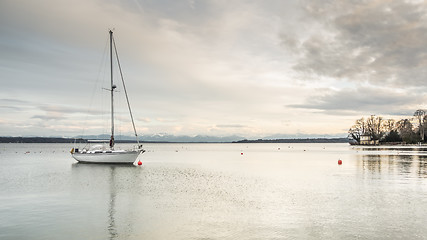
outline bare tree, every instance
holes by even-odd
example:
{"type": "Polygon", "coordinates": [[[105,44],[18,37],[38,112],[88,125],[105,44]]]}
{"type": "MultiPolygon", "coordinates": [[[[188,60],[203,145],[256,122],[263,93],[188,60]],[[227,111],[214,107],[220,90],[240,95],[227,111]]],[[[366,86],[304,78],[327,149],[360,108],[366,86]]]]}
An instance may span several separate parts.
{"type": "Polygon", "coordinates": [[[360,136],[364,134],[366,130],[365,128],[366,126],[364,118],[363,118],[356,120],[355,124],[350,128],[348,132],[351,137],[359,143],[360,143],[360,136]]]}
{"type": "Polygon", "coordinates": [[[397,122],[397,128],[401,137],[404,142],[409,143],[417,143],[420,139],[418,135],[413,131],[413,126],[410,120],[408,119],[402,119],[397,122]]]}
{"type": "Polygon", "coordinates": [[[415,111],[414,115],[417,119],[419,124],[418,127],[422,143],[423,141],[424,143],[424,122],[426,114],[425,110],[419,109],[415,111]]]}
{"type": "Polygon", "coordinates": [[[396,130],[396,121],[393,119],[388,119],[384,121],[383,126],[383,130],[387,132],[392,132],[390,131],[396,130]]]}
{"type": "Polygon", "coordinates": [[[383,118],[381,117],[376,117],[375,115],[371,115],[366,121],[366,129],[365,133],[371,136],[372,140],[379,140],[384,134],[383,130],[382,132],[383,118]]]}

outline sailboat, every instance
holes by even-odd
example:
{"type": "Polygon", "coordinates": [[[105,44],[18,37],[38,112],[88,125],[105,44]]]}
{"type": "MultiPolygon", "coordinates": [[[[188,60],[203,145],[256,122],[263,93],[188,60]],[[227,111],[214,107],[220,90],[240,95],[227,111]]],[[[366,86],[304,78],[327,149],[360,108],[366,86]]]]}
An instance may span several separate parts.
{"type": "Polygon", "coordinates": [[[110,71],[111,85],[109,89],[105,89],[111,92],[111,136],[109,140],[88,140],[89,143],[104,143],[104,145],[99,144],[82,148],[84,149],[72,148],[71,153],[72,157],[79,162],[92,163],[134,163],[140,154],[144,153],[145,151],[140,144],[138,138],[127,93],[119,60],[115,43],[113,36],[113,31],[109,29],[110,53],[110,71]],[[116,88],[113,79],[113,45],[114,47],[114,52],[116,57],[125,94],[133,128],[135,134],[137,145],[132,148],[127,150],[115,149],[114,128],[114,92],[116,88]],[[107,142],[109,146],[105,146],[107,142]]]}

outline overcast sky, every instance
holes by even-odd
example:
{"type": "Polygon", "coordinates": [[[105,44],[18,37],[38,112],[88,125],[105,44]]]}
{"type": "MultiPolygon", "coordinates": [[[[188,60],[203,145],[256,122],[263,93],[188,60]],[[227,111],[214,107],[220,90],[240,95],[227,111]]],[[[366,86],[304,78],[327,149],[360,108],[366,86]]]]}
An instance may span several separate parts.
{"type": "MultiPolygon", "coordinates": [[[[108,86],[108,71],[105,53],[109,28],[114,28],[114,34],[137,127],[141,135],[164,133],[178,135],[201,135],[224,136],[235,134],[249,138],[269,136],[346,136],[349,128],[357,118],[373,114],[398,119],[411,116],[418,108],[426,109],[427,71],[427,3],[423,1],[284,1],[278,0],[240,1],[218,0],[214,1],[96,0],[41,0],[31,1],[1,0],[0,5],[0,136],[69,136],[108,133],[108,92],[101,89],[108,86]]],[[[131,134],[122,90],[118,89],[118,134],[131,134]]]]}

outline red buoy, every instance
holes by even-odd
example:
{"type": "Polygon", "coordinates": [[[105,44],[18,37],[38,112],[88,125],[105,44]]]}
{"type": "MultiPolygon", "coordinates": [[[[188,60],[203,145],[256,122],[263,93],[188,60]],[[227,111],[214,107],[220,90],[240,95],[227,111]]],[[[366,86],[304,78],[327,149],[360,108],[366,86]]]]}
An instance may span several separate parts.
{"type": "Polygon", "coordinates": [[[241,155],[243,155],[243,152],[241,152],[241,155]]]}
{"type": "Polygon", "coordinates": [[[340,158],[338,161],[338,165],[342,165],[342,160],[340,158]]]}
{"type": "Polygon", "coordinates": [[[138,165],[142,165],[142,163],[139,159],[138,164],[138,165]]]}

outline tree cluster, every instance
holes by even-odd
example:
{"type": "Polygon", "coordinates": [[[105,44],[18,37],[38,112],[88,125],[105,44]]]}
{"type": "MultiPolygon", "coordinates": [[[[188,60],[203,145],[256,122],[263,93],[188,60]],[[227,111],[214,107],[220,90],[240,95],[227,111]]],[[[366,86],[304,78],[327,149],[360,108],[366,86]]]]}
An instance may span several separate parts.
{"type": "Polygon", "coordinates": [[[354,139],[359,145],[361,141],[361,136],[367,137],[371,140],[387,143],[394,142],[400,142],[409,144],[413,144],[421,142],[425,142],[426,137],[427,121],[426,110],[419,109],[415,112],[413,117],[399,120],[389,119],[383,119],[382,117],[373,115],[367,118],[363,118],[356,120],[355,124],[348,131],[350,137],[354,139]]]}

